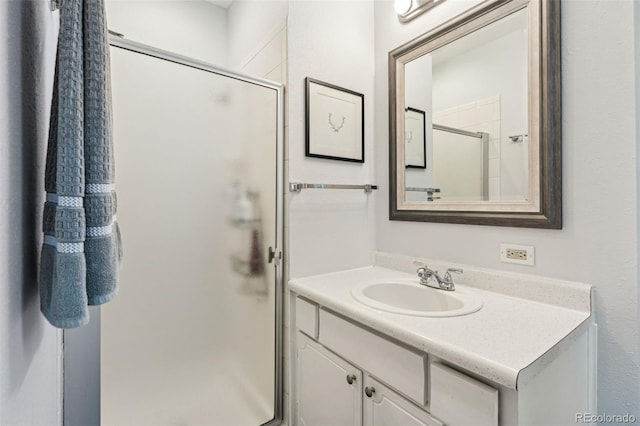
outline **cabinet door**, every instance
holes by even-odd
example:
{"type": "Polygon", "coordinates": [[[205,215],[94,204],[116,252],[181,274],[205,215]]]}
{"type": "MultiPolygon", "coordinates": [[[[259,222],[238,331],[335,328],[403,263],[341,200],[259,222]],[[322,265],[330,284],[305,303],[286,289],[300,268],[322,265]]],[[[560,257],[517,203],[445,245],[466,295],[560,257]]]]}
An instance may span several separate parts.
{"type": "Polygon", "coordinates": [[[365,395],[363,404],[364,410],[364,426],[442,426],[443,424],[428,413],[393,391],[379,382],[367,376],[365,380],[364,396],[365,395]]]}
{"type": "Polygon", "coordinates": [[[498,390],[447,366],[438,362],[432,362],[430,370],[431,394],[429,410],[449,425],[454,426],[499,426],[499,394],[498,390]]]}
{"type": "Polygon", "coordinates": [[[296,426],[361,426],[362,382],[362,373],[350,364],[325,349],[320,345],[301,333],[297,333],[296,364],[297,368],[296,395],[296,426]]]}

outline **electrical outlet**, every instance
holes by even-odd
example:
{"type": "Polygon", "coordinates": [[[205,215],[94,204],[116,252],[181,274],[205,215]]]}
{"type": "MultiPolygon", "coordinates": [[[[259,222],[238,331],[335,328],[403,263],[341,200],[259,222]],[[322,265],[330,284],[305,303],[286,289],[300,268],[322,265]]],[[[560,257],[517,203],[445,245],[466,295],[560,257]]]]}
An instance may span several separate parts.
{"type": "Polygon", "coordinates": [[[527,251],[525,250],[511,248],[507,248],[506,253],[506,258],[508,259],[526,261],[527,259],[527,251]]]}
{"type": "Polygon", "coordinates": [[[526,246],[514,244],[500,244],[500,261],[502,262],[526,265],[533,266],[535,263],[535,252],[533,246],[526,246]]]}

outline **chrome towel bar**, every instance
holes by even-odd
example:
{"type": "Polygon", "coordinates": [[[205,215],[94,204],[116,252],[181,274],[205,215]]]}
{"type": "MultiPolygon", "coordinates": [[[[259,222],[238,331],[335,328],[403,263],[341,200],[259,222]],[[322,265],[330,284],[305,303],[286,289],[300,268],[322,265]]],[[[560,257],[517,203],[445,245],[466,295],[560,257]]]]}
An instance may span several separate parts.
{"type": "Polygon", "coordinates": [[[314,184],[306,183],[293,182],[289,183],[289,192],[301,192],[302,189],[359,189],[364,190],[365,193],[369,193],[373,190],[377,190],[379,186],[368,184],[361,185],[329,184],[314,184]]]}
{"type": "Polygon", "coordinates": [[[422,192],[433,193],[437,193],[441,192],[441,188],[433,188],[413,187],[407,187],[406,186],[405,191],[422,192]]]}

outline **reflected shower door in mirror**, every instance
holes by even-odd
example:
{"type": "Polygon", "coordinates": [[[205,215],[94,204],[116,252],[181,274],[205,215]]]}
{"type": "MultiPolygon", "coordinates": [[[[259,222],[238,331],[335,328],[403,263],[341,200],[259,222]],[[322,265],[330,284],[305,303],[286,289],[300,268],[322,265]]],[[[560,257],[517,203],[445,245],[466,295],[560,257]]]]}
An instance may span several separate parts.
{"type": "Polygon", "coordinates": [[[561,227],[559,45],[559,3],[555,0],[493,0],[481,4],[468,12],[390,52],[390,150],[391,163],[390,219],[406,220],[556,228],[561,227]]]}
{"type": "Polygon", "coordinates": [[[409,189],[405,193],[405,200],[414,202],[479,201],[499,201],[503,200],[526,201],[528,197],[528,180],[527,79],[528,75],[527,52],[527,9],[522,9],[405,64],[405,156],[406,160],[405,181],[409,189]],[[415,150],[413,122],[418,107],[429,113],[426,147],[432,168],[416,169],[410,161],[415,150]],[[424,188],[438,189],[438,197],[430,197],[424,188]]]}

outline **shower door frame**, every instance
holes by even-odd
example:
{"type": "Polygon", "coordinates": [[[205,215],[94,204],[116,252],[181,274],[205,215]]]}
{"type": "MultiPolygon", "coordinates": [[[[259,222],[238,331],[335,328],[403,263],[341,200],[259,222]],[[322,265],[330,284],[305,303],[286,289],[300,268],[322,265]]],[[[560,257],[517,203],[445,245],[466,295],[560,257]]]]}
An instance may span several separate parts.
{"type": "MultiPolygon", "coordinates": [[[[109,46],[122,49],[245,82],[276,91],[277,104],[276,109],[276,229],[275,254],[272,264],[275,268],[275,346],[274,385],[274,418],[262,426],[275,426],[282,423],[283,415],[283,294],[284,200],[284,85],[264,79],[250,76],[202,61],[129,40],[112,34],[109,38],[109,46]]],[[[77,426],[100,425],[100,308],[90,307],[91,322],[85,326],[77,329],[64,330],[63,335],[62,410],[64,426],[77,426]]]]}

